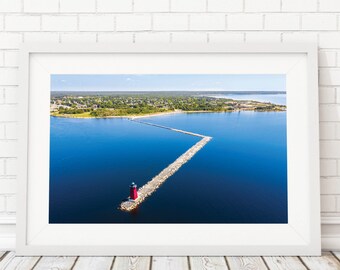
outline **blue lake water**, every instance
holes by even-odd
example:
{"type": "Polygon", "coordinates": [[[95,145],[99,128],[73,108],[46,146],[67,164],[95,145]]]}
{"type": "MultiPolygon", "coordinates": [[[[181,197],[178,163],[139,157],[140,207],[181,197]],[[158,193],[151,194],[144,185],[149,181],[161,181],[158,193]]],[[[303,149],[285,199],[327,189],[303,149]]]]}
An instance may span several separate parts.
{"type": "Polygon", "coordinates": [[[248,92],[247,94],[237,93],[238,94],[233,93],[227,94],[229,93],[206,95],[206,96],[218,98],[225,98],[237,100],[254,100],[262,102],[270,102],[276,104],[282,105],[286,105],[286,94],[280,94],[282,93],[274,94],[267,94],[261,93],[261,94],[254,92],[255,93],[250,93],[248,92]]]}
{"type": "Polygon", "coordinates": [[[146,121],[199,133],[214,137],[210,142],[134,211],[130,213],[123,212],[117,209],[121,201],[128,196],[130,183],[134,181],[140,186],[144,184],[199,140],[195,137],[122,119],[72,119],[51,117],[50,192],[50,223],[287,223],[287,162],[286,139],[286,112],[233,112],[231,113],[199,113],[166,115],[142,119],[146,121]]]}

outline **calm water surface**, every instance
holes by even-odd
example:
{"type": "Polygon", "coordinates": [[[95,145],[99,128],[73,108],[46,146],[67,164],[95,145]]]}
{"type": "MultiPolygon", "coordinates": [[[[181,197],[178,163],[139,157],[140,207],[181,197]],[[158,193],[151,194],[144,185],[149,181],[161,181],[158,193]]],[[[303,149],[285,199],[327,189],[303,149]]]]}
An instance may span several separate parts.
{"type": "Polygon", "coordinates": [[[51,117],[50,216],[50,223],[287,223],[287,191],[286,112],[234,112],[232,113],[208,113],[178,114],[146,118],[142,120],[212,136],[213,139],[132,213],[121,212],[117,208],[122,200],[128,196],[129,185],[133,180],[140,186],[146,183],[180,155],[197,142],[198,138],[171,131],[137,123],[124,119],[71,119],[51,117]]]}

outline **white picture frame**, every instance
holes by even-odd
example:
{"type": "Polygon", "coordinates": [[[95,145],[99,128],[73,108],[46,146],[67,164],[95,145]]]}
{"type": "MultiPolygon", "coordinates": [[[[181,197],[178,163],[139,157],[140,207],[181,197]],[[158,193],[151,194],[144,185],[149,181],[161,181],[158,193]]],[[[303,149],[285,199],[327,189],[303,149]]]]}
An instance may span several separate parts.
{"type": "Polygon", "coordinates": [[[24,44],[20,50],[20,94],[19,113],[20,119],[18,195],[17,224],[17,244],[16,251],[18,255],[155,255],[159,256],[192,255],[320,255],[319,156],[317,54],[316,44],[308,43],[296,44],[220,44],[216,45],[176,44],[155,44],[149,45],[123,44],[24,44]],[[202,73],[286,74],[287,98],[288,201],[288,224],[48,224],[48,197],[49,135],[49,90],[50,74],[85,74],[138,73],[147,73],[202,73]]]}

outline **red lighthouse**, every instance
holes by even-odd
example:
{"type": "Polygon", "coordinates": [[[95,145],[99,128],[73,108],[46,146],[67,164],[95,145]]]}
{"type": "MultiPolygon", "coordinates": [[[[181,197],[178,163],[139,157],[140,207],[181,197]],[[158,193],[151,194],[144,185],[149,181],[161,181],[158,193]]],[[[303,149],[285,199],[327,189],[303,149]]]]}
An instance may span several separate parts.
{"type": "Polygon", "coordinates": [[[137,186],[133,181],[130,186],[130,199],[133,200],[137,199],[138,198],[137,187],[137,186]]]}

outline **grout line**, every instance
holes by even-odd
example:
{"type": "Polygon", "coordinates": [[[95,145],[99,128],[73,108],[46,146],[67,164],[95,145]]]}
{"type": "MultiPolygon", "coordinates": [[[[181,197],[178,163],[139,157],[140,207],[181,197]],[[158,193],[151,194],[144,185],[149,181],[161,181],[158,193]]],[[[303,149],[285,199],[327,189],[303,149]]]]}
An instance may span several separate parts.
{"type": "Polygon", "coordinates": [[[7,91],[5,87],[2,87],[1,91],[2,89],[2,98],[4,101],[5,102],[1,104],[6,104],[6,93],[7,91]]]}
{"type": "Polygon", "coordinates": [[[3,130],[4,128],[4,140],[7,141],[7,126],[5,123],[3,130]]]}
{"type": "Polygon", "coordinates": [[[189,32],[191,27],[190,26],[191,16],[189,13],[187,16],[187,29],[189,32]]]}
{"type": "Polygon", "coordinates": [[[302,27],[302,16],[303,15],[299,14],[299,29],[297,30],[301,31],[302,27]]]}
{"type": "Polygon", "coordinates": [[[150,24],[151,32],[155,31],[154,30],[154,13],[151,13],[150,16],[150,24]]]}
{"type": "MultiPolygon", "coordinates": [[[[338,34],[338,30],[325,30],[321,31],[311,30],[303,30],[295,29],[297,30],[277,29],[266,29],[265,31],[269,33],[277,33],[283,30],[285,34],[289,34],[293,33],[300,34],[324,34],[322,33],[338,34]]],[[[10,31],[0,31],[0,33],[14,34],[35,33],[49,33],[51,34],[59,32],[57,31],[50,30],[46,30],[38,31],[40,30],[32,31],[26,31],[12,30],[10,31]]],[[[113,30],[60,30],[69,33],[73,33],[82,32],[91,33],[102,32],[107,33],[113,30]]],[[[241,32],[245,31],[252,32],[262,32],[262,29],[230,29],[229,32],[241,32]]],[[[208,31],[221,32],[225,32],[225,30],[214,29],[214,30],[201,29],[199,30],[189,30],[192,32],[204,32],[208,31]]],[[[335,46],[331,46],[329,47],[322,47],[318,50],[339,50],[340,48],[335,46]]],[[[178,30],[172,29],[174,30],[157,30],[157,32],[170,32],[168,31],[177,32],[188,32],[188,30],[178,30]]],[[[151,30],[120,30],[120,32],[138,32],[149,31],[151,30]]],[[[13,46],[0,48],[0,50],[18,50],[18,48],[15,48],[13,46]]],[[[189,14],[185,14],[189,16],[189,14]]]]}
{"type": "Polygon", "coordinates": [[[40,27],[40,31],[42,31],[42,15],[40,15],[39,20],[40,27]]]}
{"type": "Polygon", "coordinates": [[[262,30],[266,30],[265,29],[266,15],[264,14],[262,14],[262,30]]]}
{"type": "MultiPolygon", "coordinates": [[[[7,159],[4,159],[4,164],[3,162],[4,168],[4,176],[7,176],[7,159]]],[[[6,205],[7,207],[6,202],[7,200],[5,200],[5,209],[7,208],[6,205]]]]}
{"type": "Polygon", "coordinates": [[[78,33],[79,31],[80,20],[79,16],[80,18],[79,14],[76,15],[77,21],[77,29],[76,27],[77,31],[78,33]]]}
{"type": "MultiPolygon", "coordinates": [[[[1,137],[5,138],[6,134],[5,129],[5,124],[0,124],[2,127],[3,125],[3,130],[1,135],[0,133],[0,137],[1,137]]],[[[3,165],[2,168],[4,166],[4,162],[2,165],[3,165]]]]}
{"type": "MultiPolygon", "coordinates": [[[[285,11],[279,12],[281,11],[236,11],[234,12],[230,12],[227,14],[233,14],[237,15],[246,14],[258,14],[262,13],[269,14],[281,14],[288,15],[292,14],[310,15],[308,14],[318,15],[322,14],[327,15],[331,14],[338,15],[340,11],[332,11],[322,12],[312,11],[314,12],[285,11]]],[[[85,15],[93,15],[96,11],[86,12],[43,12],[45,13],[37,12],[10,12],[2,13],[3,15],[14,16],[36,16],[40,15],[57,16],[69,16],[67,15],[73,16],[78,14],[85,15]]],[[[134,13],[139,14],[149,14],[153,12],[141,11],[119,11],[117,12],[98,12],[98,14],[102,15],[125,14],[130,14],[134,13]]],[[[170,13],[174,13],[183,14],[187,13],[200,14],[207,14],[207,11],[170,11],[170,13]]],[[[209,11],[208,14],[226,14],[226,11],[209,11]]],[[[162,14],[169,14],[169,11],[157,11],[153,13],[162,14]]]]}

